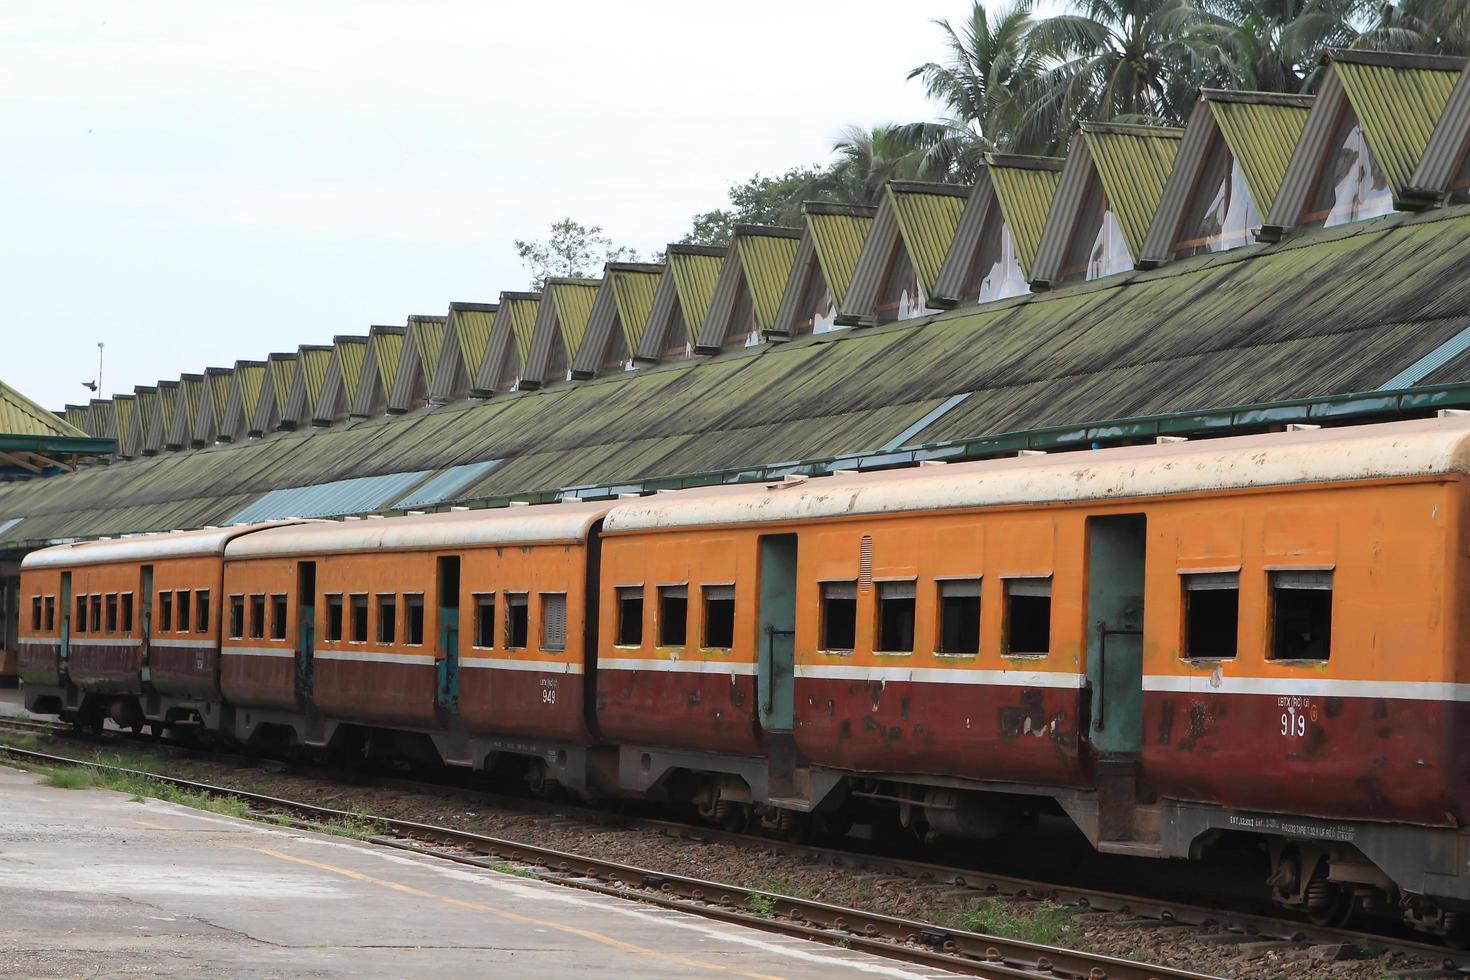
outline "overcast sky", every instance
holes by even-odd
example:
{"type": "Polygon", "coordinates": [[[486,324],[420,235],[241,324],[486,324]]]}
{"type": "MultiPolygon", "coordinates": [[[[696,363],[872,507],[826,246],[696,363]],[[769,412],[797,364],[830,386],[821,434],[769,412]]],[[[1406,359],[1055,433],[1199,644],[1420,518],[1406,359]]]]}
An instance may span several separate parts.
{"type": "Polygon", "coordinates": [[[889,0],[747,0],[739,5],[674,2],[485,3],[456,0],[203,3],[193,0],[8,3],[0,11],[0,221],[0,294],[5,305],[0,376],[51,409],[91,397],[79,383],[96,376],[97,342],[105,341],[107,393],[367,330],[372,323],[401,324],[410,313],[442,314],[451,300],[493,301],[502,289],[524,289],[528,278],[511,245],[564,216],[603,226],[613,239],[648,252],[684,235],[694,213],[725,205],[727,185],[753,175],[826,160],[842,126],[930,117],[935,113],[906,70],[942,53],[933,17],[963,17],[966,0],[895,4],[889,0]]]}

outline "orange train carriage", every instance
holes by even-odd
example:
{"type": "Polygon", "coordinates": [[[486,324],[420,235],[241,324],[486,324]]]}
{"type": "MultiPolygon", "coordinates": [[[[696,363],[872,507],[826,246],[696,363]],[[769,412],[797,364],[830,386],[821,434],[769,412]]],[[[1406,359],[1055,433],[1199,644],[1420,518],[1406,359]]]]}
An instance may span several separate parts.
{"type": "Polygon", "coordinates": [[[238,737],[422,754],[463,766],[522,764],[530,776],[592,794],[642,794],[689,800],[715,820],[755,813],[780,825],[886,807],[914,826],[948,834],[992,835],[1035,806],[1058,806],[1100,850],[1183,858],[1244,837],[1266,845],[1277,899],[1329,919],[1362,902],[1400,902],[1420,927],[1453,932],[1470,906],[1465,735],[1466,478],[1470,470],[1470,421],[1448,418],[684,491],[629,500],[150,536],[45,549],[23,563],[23,664],[29,706],[78,718],[167,723],[195,704],[198,720],[238,737]],[[153,649],[177,637],[180,589],[198,626],[199,591],[207,591],[202,682],[154,672],[153,649]],[[147,656],[116,653],[108,597],[130,591],[152,609],[119,631],[147,656]],[[98,616],[75,597],[100,595],[104,654],[81,656],[98,616]],[[198,579],[144,582],[174,566],[198,579]],[[183,559],[194,539],[214,557],[183,559]],[[159,620],[170,591],[171,633],[159,620]]]}

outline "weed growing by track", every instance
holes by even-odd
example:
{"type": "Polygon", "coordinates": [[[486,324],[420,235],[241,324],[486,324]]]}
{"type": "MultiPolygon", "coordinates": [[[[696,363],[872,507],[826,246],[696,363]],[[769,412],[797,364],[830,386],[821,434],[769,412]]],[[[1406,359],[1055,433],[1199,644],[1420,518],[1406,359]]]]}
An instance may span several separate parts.
{"type": "Polygon", "coordinates": [[[1074,947],[1079,938],[1070,919],[1080,910],[1044,901],[1033,907],[1028,908],[997,898],[990,898],[967,914],[961,924],[966,930],[1046,945],[1074,947]]]}
{"type": "Polygon", "coordinates": [[[356,812],[317,824],[313,825],[313,829],[333,835],[361,839],[383,833],[386,828],[378,821],[362,813],[356,812]]]}
{"type": "MultiPolygon", "coordinates": [[[[204,792],[180,788],[145,775],[157,769],[157,761],[111,753],[97,756],[96,761],[105,765],[135,770],[131,774],[94,769],[86,766],[48,765],[13,757],[6,760],[13,766],[42,775],[46,785],[64,789],[102,789],[129,794],[135,802],[155,799],[216,813],[243,818],[252,815],[246,802],[229,797],[219,797],[204,792]]],[[[4,744],[20,748],[29,748],[24,742],[29,736],[6,736],[4,744]]]]}

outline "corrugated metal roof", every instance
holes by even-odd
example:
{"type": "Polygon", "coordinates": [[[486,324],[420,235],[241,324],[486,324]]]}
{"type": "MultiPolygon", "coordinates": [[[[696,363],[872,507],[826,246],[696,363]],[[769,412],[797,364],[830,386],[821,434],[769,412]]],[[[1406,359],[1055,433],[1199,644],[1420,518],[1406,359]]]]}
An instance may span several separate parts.
{"type": "Polygon", "coordinates": [[[154,386],[136,386],[134,392],[136,403],[136,433],[131,439],[129,444],[123,447],[130,457],[142,454],[147,443],[149,429],[158,411],[157,407],[158,389],[154,386]]]}
{"type": "Polygon", "coordinates": [[[68,404],[64,406],[62,419],[66,425],[76,430],[82,435],[86,435],[87,416],[88,408],[83,405],[68,404]]]}
{"type": "Polygon", "coordinates": [[[484,477],[505,461],[499,459],[492,459],[477,462],[462,464],[444,469],[406,495],[394,501],[394,509],[410,509],[424,507],[454,499],[466,487],[484,477]]]}
{"type": "Polygon", "coordinates": [[[499,307],[491,303],[484,308],[450,308],[456,327],[456,338],[468,373],[472,375],[479,365],[489,341],[492,326],[499,307]]]}
{"type": "Polygon", "coordinates": [[[133,455],[132,440],[135,433],[136,403],[136,396],[131,394],[118,394],[113,396],[117,447],[116,455],[128,456],[133,455]]]}
{"type": "Polygon", "coordinates": [[[334,357],[340,361],[340,379],[346,399],[349,405],[356,392],[362,373],[362,365],[367,353],[368,338],[363,336],[336,336],[334,340],[334,357]]]}
{"type": "Polygon", "coordinates": [[[1061,158],[1034,158],[1034,163],[1023,163],[1023,157],[987,155],[986,166],[1002,215],[1010,232],[1023,273],[1029,277],[1045,224],[1061,175],[1061,158]]]}
{"type": "Polygon", "coordinates": [[[449,308],[439,354],[428,390],[429,402],[440,404],[464,397],[469,393],[476,376],[486,359],[492,336],[492,326],[499,307],[495,304],[452,302],[449,308]]]}
{"type": "Polygon", "coordinates": [[[1283,96],[1260,93],[1238,93],[1207,90],[1202,97],[1209,108],[1231,154],[1240,164],[1249,191],[1258,213],[1263,216],[1269,213],[1300,135],[1310,112],[1311,98],[1307,96],[1283,96]]]}
{"type": "Polygon", "coordinates": [[[14,517],[9,519],[0,520],[0,537],[8,535],[16,529],[25,518],[23,517],[14,517]]]}
{"type": "Polygon", "coordinates": [[[374,326],[370,334],[370,342],[374,349],[378,378],[385,394],[392,389],[401,356],[406,330],[400,327],[378,327],[374,326]]]}
{"type": "Polygon", "coordinates": [[[241,414],[240,424],[248,426],[255,415],[265,386],[269,368],[266,361],[241,360],[236,362],[232,382],[232,402],[238,397],[238,409],[241,414]]]}
{"type": "Polygon", "coordinates": [[[115,438],[116,426],[112,400],[94,399],[89,402],[87,417],[87,435],[104,438],[115,438]]]}
{"type": "Polygon", "coordinates": [[[604,276],[611,281],[619,321],[629,353],[636,351],[644,328],[649,318],[662,270],[656,271],[651,267],[647,269],[618,268],[608,270],[604,276]]]}
{"type": "Polygon", "coordinates": [[[892,202],[901,238],[926,295],[933,295],[943,261],[954,239],[956,229],[970,190],[968,186],[933,184],[903,181],[889,181],[886,192],[892,202]]]}
{"type": "Polygon", "coordinates": [[[697,330],[708,310],[724,259],[724,255],[712,255],[704,252],[686,251],[671,246],[666,255],[667,274],[672,275],[682,315],[691,330],[697,330]]]}
{"type": "Polygon", "coordinates": [[[1470,63],[1460,76],[1411,179],[1405,193],[1428,202],[1437,202],[1449,192],[1457,169],[1463,163],[1470,140],[1470,63]]]}
{"type": "MultiPolygon", "coordinates": [[[[799,232],[793,229],[782,229],[795,234],[779,234],[752,226],[743,226],[736,231],[732,247],[739,249],[746,287],[751,295],[758,324],[761,329],[768,329],[773,326],[780,303],[799,246],[799,232]]],[[[685,309],[686,322],[693,322],[685,309]]]]}
{"type": "Polygon", "coordinates": [[[213,410],[217,426],[223,418],[228,401],[231,382],[233,375],[233,368],[207,368],[206,373],[210,403],[209,407],[213,410]]]}
{"type": "Polygon", "coordinates": [[[558,325],[568,359],[579,349],[597,292],[601,285],[601,280],[571,279],[549,280],[543,294],[548,294],[555,305],[558,325]]]}
{"type": "Polygon", "coordinates": [[[876,208],[825,205],[809,203],[803,205],[807,233],[810,234],[822,275],[835,303],[840,305],[851,281],[868,232],[872,225],[876,208]]]}
{"type": "Polygon", "coordinates": [[[540,304],[540,298],[506,296],[502,301],[497,319],[501,315],[505,316],[515,343],[517,352],[523,364],[529,353],[540,304]]]}
{"type": "Polygon", "coordinates": [[[204,376],[200,374],[185,374],[180,377],[178,392],[174,406],[172,423],[165,437],[164,448],[177,449],[186,446],[191,442],[201,405],[204,401],[204,376]]]}
{"type": "Polygon", "coordinates": [[[1141,255],[1143,243],[1176,157],[1184,130],[1175,128],[1092,123],[1083,123],[1081,127],[1110,206],[1118,221],[1131,255],[1135,257],[1141,255]]]}
{"type": "Polygon", "coordinates": [[[383,508],[429,474],[430,470],[345,479],[317,485],[272,490],[260,496],[221,523],[238,524],[292,517],[330,517],[374,512],[383,508]]]}
{"type": "Polygon", "coordinates": [[[170,433],[179,400],[179,382],[160,380],[157,386],[157,394],[147,436],[146,450],[157,453],[163,450],[170,433]]]}
{"type": "Polygon", "coordinates": [[[272,381],[271,392],[275,402],[275,409],[279,413],[284,411],[290,391],[292,380],[296,373],[299,354],[292,352],[272,353],[268,359],[268,366],[272,381]]]}
{"type": "Polygon", "coordinates": [[[1396,199],[1402,196],[1426,148],[1436,123],[1440,120],[1453,89],[1465,64],[1464,60],[1424,56],[1398,55],[1374,57],[1369,52],[1333,51],[1331,65],[1361,125],[1373,157],[1388,180],[1396,199]]]}
{"type": "Polygon", "coordinates": [[[84,430],[67,419],[60,418],[27,397],[14,388],[0,381],[0,434],[37,436],[82,437],[86,435],[84,430]]]}
{"type": "MultiPolygon", "coordinates": [[[[427,384],[432,384],[434,371],[438,363],[447,325],[447,317],[415,315],[408,318],[408,333],[417,352],[420,368],[427,384]]],[[[488,337],[488,316],[486,316],[486,337],[488,337]]]]}

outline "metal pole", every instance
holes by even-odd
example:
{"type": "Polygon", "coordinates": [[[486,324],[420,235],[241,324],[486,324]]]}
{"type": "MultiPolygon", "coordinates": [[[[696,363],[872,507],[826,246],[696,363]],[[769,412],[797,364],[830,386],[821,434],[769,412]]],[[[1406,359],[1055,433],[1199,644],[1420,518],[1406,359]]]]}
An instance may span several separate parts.
{"type": "Polygon", "coordinates": [[[99,365],[97,375],[97,393],[100,398],[106,390],[103,387],[103,364],[104,342],[98,342],[97,345],[99,352],[99,365]]]}

